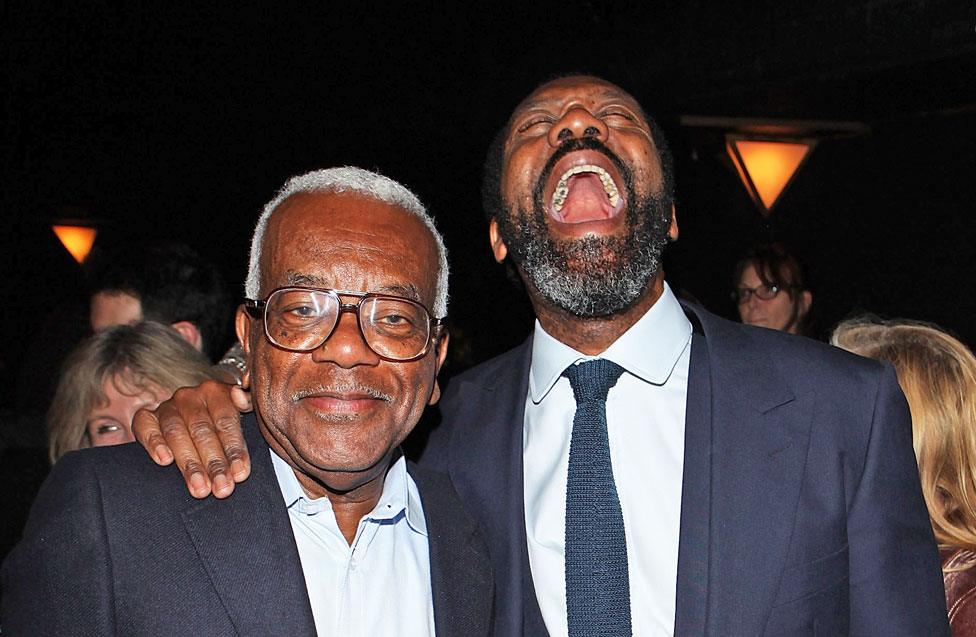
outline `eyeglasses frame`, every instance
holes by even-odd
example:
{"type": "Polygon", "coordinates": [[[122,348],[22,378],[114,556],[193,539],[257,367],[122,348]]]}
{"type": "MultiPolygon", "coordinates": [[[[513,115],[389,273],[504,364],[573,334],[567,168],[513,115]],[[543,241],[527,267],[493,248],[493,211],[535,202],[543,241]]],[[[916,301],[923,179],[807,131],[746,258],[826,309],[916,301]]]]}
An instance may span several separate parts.
{"type": "Polygon", "coordinates": [[[283,350],[299,353],[311,352],[321,347],[329,340],[338,326],[343,313],[350,312],[356,317],[357,327],[364,343],[371,351],[382,359],[392,362],[409,362],[421,359],[430,351],[431,343],[441,339],[443,329],[447,323],[447,317],[435,318],[425,305],[416,300],[384,293],[365,292],[298,286],[283,286],[272,290],[263,300],[244,298],[243,306],[249,317],[263,321],[265,338],[274,346],[283,350]],[[313,347],[306,349],[292,349],[279,344],[268,334],[268,323],[266,319],[267,300],[280,291],[308,291],[335,295],[338,302],[338,309],[334,325],[324,339],[313,347]],[[368,341],[362,327],[360,309],[364,301],[371,298],[388,299],[407,302],[420,307],[426,313],[429,323],[429,334],[424,349],[414,357],[403,359],[391,358],[375,351],[368,341]],[[342,296],[352,296],[359,300],[355,303],[343,303],[342,296]]]}
{"type": "Polygon", "coordinates": [[[801,286],[793,285],[782,285],[776,284],[770,285],[765,283],[753,288],[740,288],[747,294],[741,294],[739,288],[732,291],[731,296],[732,300],[738,305],[742,305],[748,303],[749,299],[753,296],[763,301],[768,301],[773,299],[781,292],[796,289],[800,289],[801,286]],[[757,293],[758,289],[769,287],[773,292],[767,299],[757,293]]]}

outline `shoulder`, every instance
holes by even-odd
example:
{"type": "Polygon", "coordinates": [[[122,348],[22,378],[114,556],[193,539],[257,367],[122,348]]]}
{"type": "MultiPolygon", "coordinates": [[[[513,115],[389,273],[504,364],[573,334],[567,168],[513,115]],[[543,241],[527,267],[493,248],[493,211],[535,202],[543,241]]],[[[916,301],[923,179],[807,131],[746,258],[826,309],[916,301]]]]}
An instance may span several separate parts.
{"type": "Polygon", "coordinates": [[[122,445],[81,449],[67,453],[54,464],[45,484],[45,490],[49,491],[53,488],[74,490],[79,489],[89,489],[97,485],[106,478],[129,485],[134,481],[140,484],[150,481],[168,468],[158,467],[138,443],[130,443],[122,445]]]}
{"type": "Polygon", "coordinates": [[[950,549],[941,551],[941,555],[943,563],[946,598],[950,624],[953,630],[953,634],[976,634],[976,552],[963,549],[954,550],[950,549]]]}
{"type": "Polygon", "coordinates": [[[183,480],[175,463],[165,467],[161,467],[155,464],[143,448],[137,443],[126,444],[80,450],[66,455],[55,465],[55,474],[63,462],[66,472],[82,472],[99,482],[103,491],[108,493],[129,494],[138,497],[144,488],[152,491],[169,488],[183,480]]]}
{"type": "Polygon", "coordinates": [[[66,570],[71,564],[74,573],[100,568],[92,556],[103,559],[107,540],[120,525],[130,525],[133,531],[126,538],[138,537],[143,539],[157,529],[158,517],[150,518],[142,512],[170,511],[159,487],[153,484],[168,484],[175,498],[177,484],[183,480],[175,467],[157,467],[139,446],[132,444],[122,446],[85,449],[68,453],[56,462],[35,499],[20,542],[10,555],[10,562],[19,564],[19,572],[28,572],[35,564],[57,560],[66,570]],[[132,522],[136,512],[140,512],[142,525],[132,522]],[[69,547],[73,556],[70,560],[63,553],[69,547]],[[85,562],[82,557],[92,558],[85,562]]]}
{"type": "Polygon", "coordinates": [[[153,509],[162,513],[175,505],[194,501],[186,489],[182,476],[175,464],[165,467],[157,466],[139,444],[129,444],[78,450],[67,454],[55,463],[34,504],[30,522],[37,523],[47,519],[56,519],[84,513],[86,509],[95,509],[98,516],[108,521],[113,512],[126,510],[133,506],[143,506],[151,500],[153,509]]]}
{"type": "Polygon", "coordinates": [[[721,366],[738,368],[762,366],[774,370],[790,384],[798,387],[831,384],[840,386],[867,382],[877,384],[879,377],[883,375],[886,365],[851,353],[823,342],[770,329],[745,325],[718,317],[696,306],[686,305],[686,310],[699,320],[704,330],[710,358],[721,366]],[[730,365],[733,360],[739,365],[730,365]]]}
{"type": "Polygon", "coordinates": [[[431,430],[419,460],[425,467],[446,470],[451,443],[456,429],[492,428],[500,421],[505,422],[512,421],[523,404],[526,395],[532,347],[532,341],[530,337],[520,346],[476,366],[450,379],[438,404],[440,419],[438,425],[431,430]]]}
{"type": "Polygon", "coordinates": [[[491,389],[508,379],[519,377],[522,373],[527,373],[531,357],[531,347],[532,341],[531,337],[521,345],[475,366],[457,375],[450,380],[445,396],[446,401],[476,387],[491,389]]]}

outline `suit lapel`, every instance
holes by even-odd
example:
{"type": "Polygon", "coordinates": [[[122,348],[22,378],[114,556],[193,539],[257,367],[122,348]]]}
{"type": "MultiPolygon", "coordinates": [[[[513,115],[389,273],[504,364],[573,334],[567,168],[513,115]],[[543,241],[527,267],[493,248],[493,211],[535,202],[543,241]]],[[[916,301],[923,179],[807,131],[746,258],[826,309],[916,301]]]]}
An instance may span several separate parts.
{"type": "Polygon", "coordinates": [[[244,419],[245,436],[253,459],[250,479],[238,485],[233,496],[227,500],[208,499],[193,504],[183,512],[183,521],[201,560],[238,633],[243,634],[278,634],[315,635],[315,629],[303,573],[288,515],[277,483],[266,442],[258,431],[252,414],[244,419]]]}
{"type": "Polygon", "coordinates": [[[696,332],[692,339],[686,410],[685,440],[677,581],[677,592],[675,626],[675,635],[704,635],[708,595],[708,584],[711,478],[711,430],[712,424],[711,401],[711,379],[709,371],[707,346],[704,336],[696,332]]]}
{"type": "Polygon", "coordinates": [[[440,637],[452,635],[486,635],[490,633],[493,605],[493,584],[490,560],[487,548],[477,528],[462,508],[448,478],[439,474],[428,472],[411,465],[410,472],[418,485],[427,524],[432,588],[436,634],[440,637]]]}
{"type": "Polygon", "coordinates": [[[685,487],[682,498],[682,535],[679,562],[678,617],[691,628],[702,627],[701,608],[707,608],[703,632],[730,634],[761,634],[785,562],[806,459],[812,408],[797,399],[770,356],[771,348],[760,348],[748,330],[693,309],[703,328],[707,362],[693,352],[686,439],[710,450],[709,458],[693,447],[686,448],[685,487]],[[710,524],[707,538],[703,532],[702,507],[699,498],[708,503],[710,524]],[[710,411],[711,446],[707,445],[703,423],[710,411]],[[710,406],[702,383],[710,379],[710,406]],[[707,590],[702,590],[700,581],[708,581],[707,590]],[[708,478],[710,495],[703,489],[708,478]]]}
{"type": "Polygon", "coordinates": [[[478,518],[486,534],[496,570],[496,581],[506,583],[506,590],[497,591],[496,633],[501,634],[535,634],[542,622],[529,571],[524,513],[522,450],[522,435],[531,353],[531,338],[509,356],[496,360],[496,369],[486,371],[481,378],[489,380],[466,388],[462,386],[459,393],[476,403],[464,406],[464,413],[477,415],[466,422],[454,423],[457,431],[463,431],[451,441],[450,474],[462,501],[478,503],[478,518]],[[523,629],[523,621],[531,628],[523,629]]]}

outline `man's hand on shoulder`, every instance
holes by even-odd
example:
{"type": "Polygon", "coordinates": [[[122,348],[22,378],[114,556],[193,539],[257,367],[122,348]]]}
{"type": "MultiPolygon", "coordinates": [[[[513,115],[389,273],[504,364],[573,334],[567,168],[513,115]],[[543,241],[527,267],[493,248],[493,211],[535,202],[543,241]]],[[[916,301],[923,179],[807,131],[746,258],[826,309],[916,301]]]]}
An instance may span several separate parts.
{"type": "Polygon", "coordinates": [[[211,494],[218,498],[228,497],[233,491],[235,483],[244,481],[250,473],[250,461],[240,422],[240,413],[252,410],[250,394],[240,387],[211,380],[195,387],[181,388],[154,410],[142,410],[136,414],[133,425],[133,432],[137,441],[142,445],[157,464],[168,465],[175,460],[187,484],[189,492],[196,498],[204,498],[211,494]]]}

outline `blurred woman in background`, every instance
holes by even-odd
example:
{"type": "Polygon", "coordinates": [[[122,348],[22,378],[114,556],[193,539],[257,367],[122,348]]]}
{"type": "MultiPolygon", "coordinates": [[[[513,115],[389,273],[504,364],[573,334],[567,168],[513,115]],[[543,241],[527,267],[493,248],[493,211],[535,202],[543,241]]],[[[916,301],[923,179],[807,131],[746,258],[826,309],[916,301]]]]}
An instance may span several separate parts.
{"type": "Polygon", "coordinates": [[[868,318],[846,321],[837,326],[831,339],[833,344],[863,356],[890,362],[895,367],[899,381],[908,401],[913,421],[913,442],[920,473],[922,489],[941,554],[951,630],[954,636],[976,635],[976,552],[976,358],[964,344],[934,326],[902,320],[882,321],[868,318]]]}
{"type": "Polygon", "coordinates": [[[49,454],[52,464],[68,451],[88,447],[119,444],[134,440],[131,430],[133,415],[141,408],[154,408],[181,387],[195,385],[212,378],[220,378],[203,355],[181,338],[175,331],[164,325],[147,321],[138,324],[117,326],[88,338],[75,349],[65,363],[53,401],[47,416],[49,454]]]}
{"type": "Polygon", "coordinates": [[[733,278],[734,288],[732,296],[737,305],[740,318],[743,323],[769,328],[796,334],[806,334],[812,302],[812,293],[806,287],[802,270],[797,260],[778,243],[754,251],[737,263],[733,278]]]}

